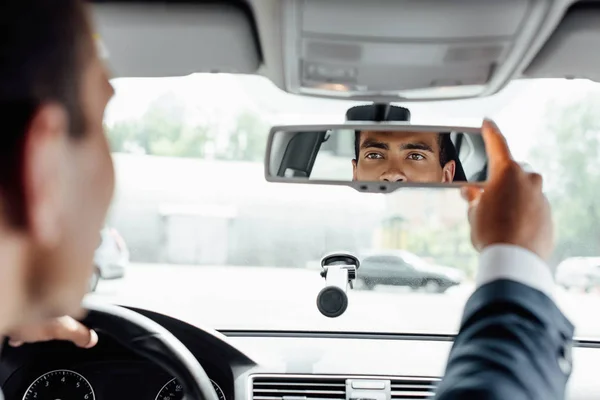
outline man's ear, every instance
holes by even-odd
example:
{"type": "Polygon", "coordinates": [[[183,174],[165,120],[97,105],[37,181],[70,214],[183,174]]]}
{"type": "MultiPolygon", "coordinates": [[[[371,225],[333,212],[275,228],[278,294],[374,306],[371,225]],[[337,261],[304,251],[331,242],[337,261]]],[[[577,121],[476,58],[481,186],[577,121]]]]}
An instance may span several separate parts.
{"type": "Polygon", "coordinates": [[[60,239],[61,233],[61,215],[63,211],[62,199],[64,187],[62,183],[64,171],[61,167],[65,160],[65,143],[68,126],[68,119],[66,111],[62,106],[55,104],[44,104],[38,108],[27,129],[23,157],[23,182],[25,209],[27,220],[27,230],[32,240],[39,246],[50,248],[56,246],[60,239]]]}
{"type": "Polygon", "coordinates": [[[357,179],[357,160],[355,159],[352,160],[353,176],[353,181],[356,181],[357,179]]]}
{"type": "Polygon", "coordinates": [[[442,182],[445,183],[453,182],[455,174],[456,166],[456,161],[452,160],[446,163],[443,168],[443,173],[442,182]]]}

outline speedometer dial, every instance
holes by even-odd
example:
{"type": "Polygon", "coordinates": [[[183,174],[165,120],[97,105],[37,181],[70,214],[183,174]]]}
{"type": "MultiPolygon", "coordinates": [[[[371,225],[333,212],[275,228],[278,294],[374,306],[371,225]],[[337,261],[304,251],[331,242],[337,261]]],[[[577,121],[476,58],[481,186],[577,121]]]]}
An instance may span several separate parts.
{"type": "Polygon", "coordinates": [[[67,370],[56,370],[44,374],[35,380],[26,391],[22,400],[53,400],[57,399],[66,400],[96,400],[93,389],[89,382],[81,375],[73,371],[67,370]]]}
{"type": "MultiPolygon", "coordinates": [[[[182,400],[184,397],[183,387],[179,384],[175,378],[173,378],[163,386],[156,397],[156,400],[182,400]]],[[[217,394],[219,400],[226,400],[223,390],[212,380],[210,380],[217,394]]]]}

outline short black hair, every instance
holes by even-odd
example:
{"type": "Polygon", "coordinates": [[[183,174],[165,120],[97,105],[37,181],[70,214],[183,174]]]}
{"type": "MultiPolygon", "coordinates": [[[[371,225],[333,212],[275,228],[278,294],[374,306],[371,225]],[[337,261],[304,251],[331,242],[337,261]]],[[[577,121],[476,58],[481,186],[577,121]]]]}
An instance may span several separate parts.
{"type": "MultiPolygon", "coordinates": [[[[447,162],[453,159],[453,145],[449,133],[439,133],[438,136],[438,142],[440,150],[439,156],[439,160],[441,167],[445,166],[447,162]]],[[[359,158],[360,146],[360,139],[361,131],[357,130],[355,132],[355,159],[358,163],[359,158]]]]}
{"type": "Polygon", "coordinates": [[[3,128],[0,134],[0,194],[5,215],[13,225],[24,225],[25,217],[22,208],[24,201],[22,183],[22,163],[25,133],[34,115],[41,105],[52,102],[62,104],[68,113],[70,135],[81,136],[85,130],[83,114],[80,105],[80,84],[84,64],[92,49],[92,40],[84,3],[80,0],[1,0],[0,5],[0,119],[3,128]]]}

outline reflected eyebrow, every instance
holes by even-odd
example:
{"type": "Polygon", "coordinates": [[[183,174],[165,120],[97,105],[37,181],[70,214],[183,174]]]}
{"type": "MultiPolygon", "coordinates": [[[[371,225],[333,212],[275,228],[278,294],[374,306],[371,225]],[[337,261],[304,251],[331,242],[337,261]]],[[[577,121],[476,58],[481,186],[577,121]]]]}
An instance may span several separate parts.
{"type": "Polygon", "coordinates": [[[403,150],[419,150],[434,153],[434,151],[432,147],[428,144],[424,142],[415,142],[413,143],[408,143],[401,145],[400,149],[403,150]]]}
{"type": "Polygon", "coordinates": [[[374,148],[385,150],[389,150],[389,144],[372,139],[367,138],[361,145],[361,149],[374,148]]]}

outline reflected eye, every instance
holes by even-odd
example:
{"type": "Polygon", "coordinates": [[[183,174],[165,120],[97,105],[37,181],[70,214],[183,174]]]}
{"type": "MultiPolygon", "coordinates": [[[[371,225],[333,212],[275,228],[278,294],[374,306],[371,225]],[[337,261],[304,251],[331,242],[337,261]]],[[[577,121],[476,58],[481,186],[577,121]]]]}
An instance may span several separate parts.
{"type": "Polygon", "coordinates": [[[417,153],[412,153],[408,155],[407,159],[411,160],[416,161],[424,160],[426,158],[422,155],[417,153]]]}
{"type": "Polygon", "coordinates": [[[379,153],[367,153],[365,156],[366,159],[383,159],[383,155],[379,153]]]}

